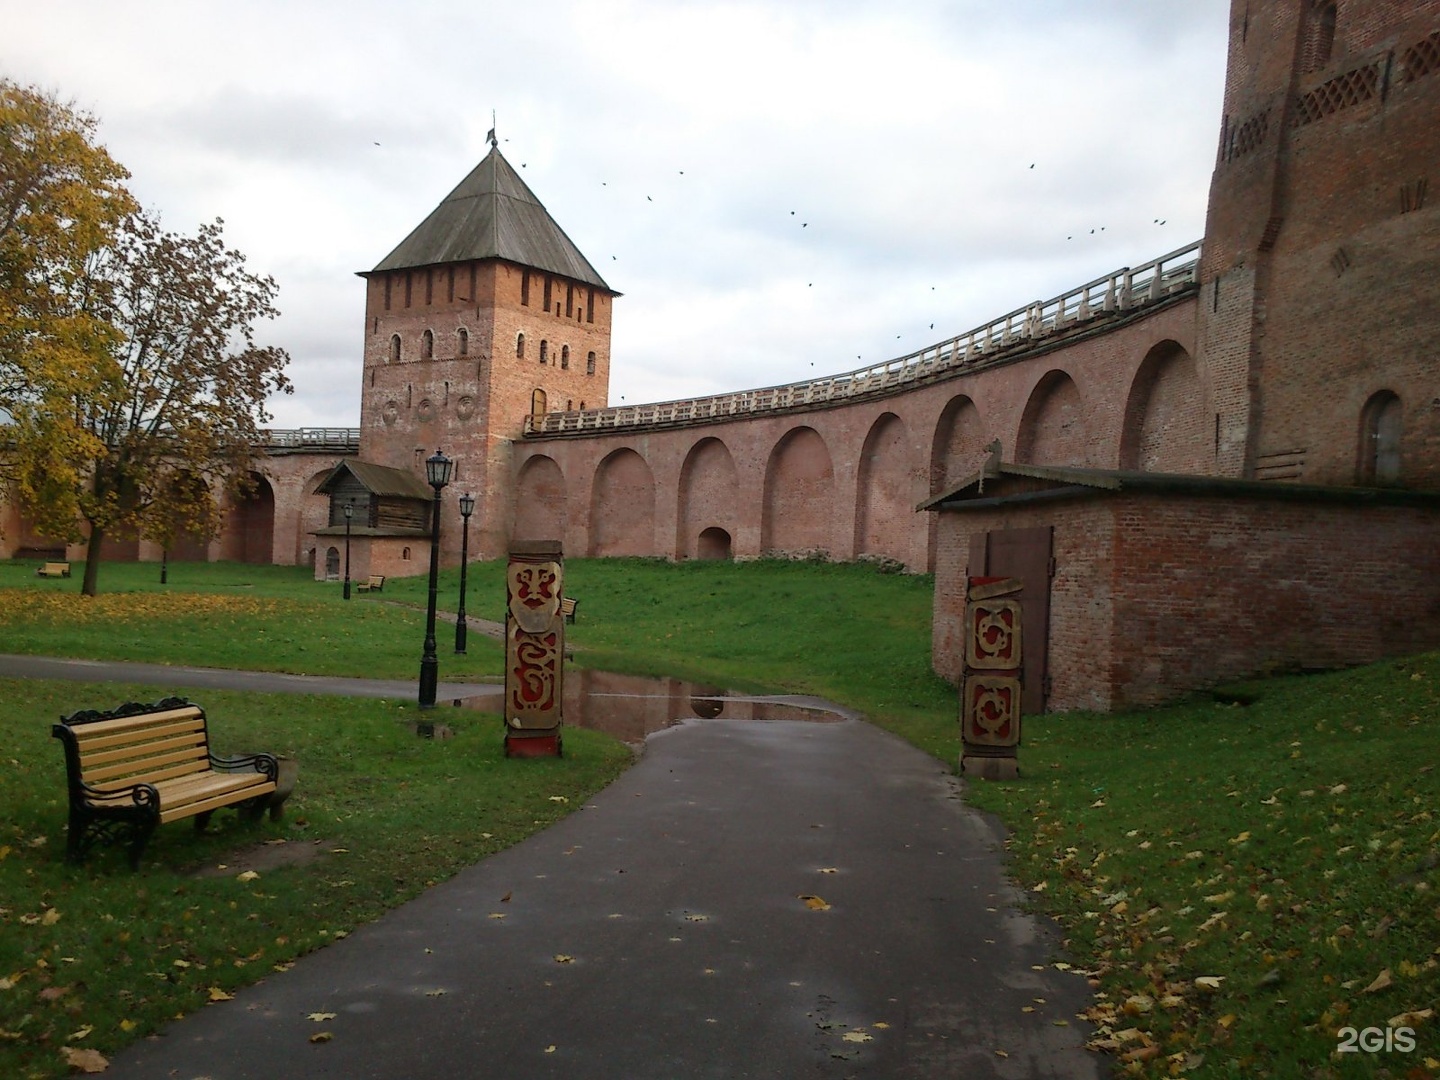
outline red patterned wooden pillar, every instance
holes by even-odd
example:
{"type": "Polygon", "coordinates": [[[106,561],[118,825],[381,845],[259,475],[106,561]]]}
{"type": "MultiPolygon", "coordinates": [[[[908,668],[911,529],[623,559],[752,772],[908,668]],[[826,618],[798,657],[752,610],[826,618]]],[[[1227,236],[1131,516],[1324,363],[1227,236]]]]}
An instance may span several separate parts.
{"type": "Polygon", "coordinates": [[[1017,777],[1021,719],[1022,663],[1021,602],[1015,598],[1023,586],[1019,578],[969,577],[965,618],[965,659],[960,708],[962,728],[961,773],[989,779],[1011,779],[1017,777]]]}
{"type": "Polygon", "coordinates": [[[506,580],[507,586],[505,708],[505,751],[507,756],[560,756],[562,752],[564,645],[564,622],[560,607],[563,593],[563,555],[560,543],[555,541],[517,542],[510,549],[506,580]]]}

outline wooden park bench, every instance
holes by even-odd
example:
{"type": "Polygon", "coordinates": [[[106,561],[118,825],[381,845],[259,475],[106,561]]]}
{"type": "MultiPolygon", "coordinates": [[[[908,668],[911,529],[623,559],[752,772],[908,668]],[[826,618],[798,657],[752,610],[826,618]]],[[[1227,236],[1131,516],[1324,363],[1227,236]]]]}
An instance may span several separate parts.
{"type": "Polygon", "coordinates": [[[62,577],[67,578],[71,576],[70,564],[66,562],[47,562],[37,570],[37,576],[46,577],[62,577]]]}
{"type": "Polygon", "coordinates": [[[271,753],[218,758],[210,750],[205,712],[184,698],[170,697],[153,704],[127,703],[109,712],[79,711],[52,726],[52,734],[64,744],[69,792],[69,827],[67,858],[78,863],[95,843],[117,835],[129,837],[131,865],[137,869],[144,847],[158,825],[193,816],[197,830],[203,830],[215,809],[233,804],[259,818],[277,787],[278,763],[271,753]]]}
{"type": "Polygon", "coordinates": [[[578,599],[571,597],[562,597],[561,602],[561,612],[564,618],[567,623],[574,623],[576,616],[576,610],[578,606],[578,599]]]}
{"type": "Polygon", "coordinates": [[[357,583],[357,591],[361,592],[382,591],[385,583],[385,575],[370,575],[367,581],[357,583]]]}

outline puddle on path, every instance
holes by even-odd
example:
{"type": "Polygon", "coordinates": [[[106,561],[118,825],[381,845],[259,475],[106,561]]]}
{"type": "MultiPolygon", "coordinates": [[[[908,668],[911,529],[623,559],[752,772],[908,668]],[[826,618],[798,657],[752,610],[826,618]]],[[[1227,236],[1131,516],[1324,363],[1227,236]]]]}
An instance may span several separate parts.
{"type": "MultiPolygon", "coordinates": [[[[796,704],[777,699],[784,696],[747,695],[672,678],[649,678],[586,669],[566,668],[564,692],[564,721],[567,725],[601,731],[628,742],[640,742],[650,734],[688,719],[838,721],[846,718],[843,714],[821,707],[796,704]]],[[[500,694],[487,694],[453,700],[455,707],[490,712],[499,712],[500,694]]],[[[440,737],[441,724],[435,724],[433,737],[440,737]]]]}

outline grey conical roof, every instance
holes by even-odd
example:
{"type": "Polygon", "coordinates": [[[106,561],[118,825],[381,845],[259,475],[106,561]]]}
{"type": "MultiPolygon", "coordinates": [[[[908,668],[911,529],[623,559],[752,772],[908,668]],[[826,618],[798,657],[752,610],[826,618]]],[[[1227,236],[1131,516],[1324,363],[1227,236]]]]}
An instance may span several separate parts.
{"type": "Polygon", "coordinates": [[[494,258],[553,273],[613,292],[494,145],[484,159],[394,250],[373,269],[377,272],[494,258]]]}

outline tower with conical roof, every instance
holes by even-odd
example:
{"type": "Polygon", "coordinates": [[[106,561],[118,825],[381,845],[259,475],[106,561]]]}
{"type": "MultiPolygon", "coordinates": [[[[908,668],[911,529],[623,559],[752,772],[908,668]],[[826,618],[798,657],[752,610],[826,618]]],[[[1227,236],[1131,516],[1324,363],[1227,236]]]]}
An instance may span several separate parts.
{"type": "MultiPolygon", "coordinates": [[[[503,553],[510,507],[510,445],[522,432],[527,414],[607,405],[613,291],[508,163],[493,141],[486,158],[388,255],[362,277],[367,279],[360,451],[361,460],[423,476],[423,460],[440,448],[458,464],[447,501],[468,490],[477,500],[471,522],[471,550],[480,558],[503,553]]],[[[442,541],[447,554],[460,548],[454,515],[445,509],[442,541]]],[[[415,553],[413,572],[425,569],[419,555],[415,553]]]]}

